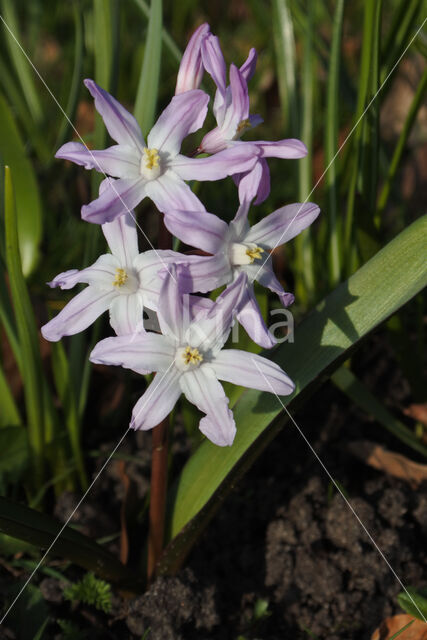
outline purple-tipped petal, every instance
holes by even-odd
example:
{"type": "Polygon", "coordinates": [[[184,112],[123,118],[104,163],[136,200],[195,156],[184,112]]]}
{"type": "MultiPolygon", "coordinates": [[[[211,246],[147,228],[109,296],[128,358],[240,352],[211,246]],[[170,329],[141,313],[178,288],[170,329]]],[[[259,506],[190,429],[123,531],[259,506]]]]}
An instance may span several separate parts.
{"type": "Polygon", "coordinates": [[[195,89],[178,95],[173,97],[171,101],[162,113],[148,135],[147,142],[149,148],[154,148],[160,151],[167,152],[173,157],[179,152],[182,141],[187,135],[196,131],[202,126],[206,116],[209,97],[205,92],[195,89]]]}
{"type": "Polygon", "coordinates": [[[111,137],[120,144],[135,146],[141,150],[145,146],[139,125],[134,117],[114,98],[106,91],[101,88],[92,79],[87,79],[83,81],[95,100],[95,107],[102,117],[105,125],[111,137]]]}
{"type": "Polygon", "coordinates": [[[73,335],[85,329],[97,319],[102,313],[108,309],[112,301],[117,294],[115,291],[105,291],[92,286],[89,286],[79,293],[63,308],[59,314],[41,328],[41,331],[44,338],[50,341],[58,341],[64,336],[73,335]]]}
{"type": "Polygon", "coordinates": [[[253,242],[269,248],[275,248],[287,242],[293,238],[312,223],[316,219],[320,212],[319,207],[312,203],[296,203],[280,208],[264,218],[258,223],[253,226],[245,238],[245,242],[253,242]]]}
{"type": "Polygon", "coordinates": [[[225,138],[232,140],[236,135],[239,136],[238,131],[238,127],[241,122],[249,118],[249,100],[247,84],[239,70],[233,63],[230,67],[230,82],[231,100],[230,104],[227,108],[224,119],[221,125],[225,138]]]}
{"type": "Polygon", "coordinates": [[[262,157],[272,157],[286,159],[296,159],[305,157],[307,155],[308,151],[303,142],[297,139],[286,139],[274,142],[264,141],[256,141],[257,146],[259,146],[262,151],[262,157]]]}
{"type": "Polygon", "coordinates": [[[82,144],[77,142],[70,142],[63,145],[56,153],[54,157],[68,160],[89,169],[94,169],[104,174],[119,178],[135,178],[139,176],[140,155],[137,149],[134,147],[122,145],[116,145],[103,150],[91,150],[82,144]]]}
{"type": "Polygon", "coordinates": [[[170,209],[180,209],[200,212],[205,211],[205,207],[187,184],[173,171],[169,170],[158,178],[145,184],[145,188],[147,196],[152,199],[159,211],[164,212],[170,209]]]}
{"type": "Polygon", "coordinates": [[[124,294],[118,295],[113,301],[110,307],[110,323],[112,327],[117,335],[129,335],[134,333],[143,331],[143,310],[142,295],[138,292],[128,295],[124,294]]]}
{"type": "Polygon", "coordinates": [[[180,373],[174,365],[164,373],[158,373],[153,380],[146,391],[136,404],[133,410],[130,428],[137,429],[147,430],[156,426],[167,416],[174,407],[181,393],[181,388],[179,384],[180,373]]]}
{"type": "Polygon", "coordinates": [[[197,248],[212,254],[216,253],[224,248],[228,231],[228,226],[223,220],[212,214],[205,212],[198,212],[172,209],[168,209],[164,217],[165,224],[171,233],[190,246],[197,248]]]}
{"type": "Polygon", "coordinates": [[[92,223],[101,224],[112,221],[119,216],[131,211],[145,196],[144,180],[140,178],[138,179],[109,179],[109,183],[98,198],[87,205],[83,206],[81,212],[82,218],[87,221],[92,223]]]}
{"type": "Polygon", "coordinates": [[[201,46],[203,41],[209,33],[209,25],[205,22],[195,31],[190,39],[182,57],[178,73],[175,94],[177,95],[186,91],[199,88],[204,71],[201,54],[201,46]]]}
{"type": "Polygon", "coordinates": [[[272,291],[277,294],[284,307],[288,306],[294,302],[294,298],[293,294],[286,292],[275,275],[270,265],[271,257],[268,261],[260,265],[253,264],[251,265],[246,265],[242,268],[248,276],[251,284],[256,280],[263,286],[267,287],[272,291]]]}
{"type": "Polygon", "coordinates": [[[214,354],[224,346],[234,322],[242,296],[247,285],[247,279],[245,274],[241,273],[236,280],[223,291],[216,301],[209,312],[205,316],[190,324],[185,334],[185,342],[195,347],[199,347],[204,352],[211,352],[214,354]]]}
{"type": "Polygon", "coordinates": [[[246,173],[240,174],[233,176],[234,181],[238,185],[240,202],[251,201],[255,198],[254,204],[258,205],[264,201],[268,196],[270,192],[270,174],[268,165],[266,159],[260,158],[252,170],[246,173]]]}
{"type": "Polygon", "coordinates": [[[135,218],[133,213],[127,212],[111,222],[102,225],[102,230],[112,254],[116,257],[122,266],[132,266],[134,259],[139,255],[135,218]]]}
{"type": "Polygon", "coordinates": [[[49,287],[53,288],[58,286],[62,289],[70,289],[74,287],[79,281],[80,271],[76,269],[72,269],[66,271],[59,274],[51,281],[47,283],[49,287]]]}
{"type": "Polygon", "coordinates": [[[180,155],[175,158],[171,164],[174,171],[184,180],[198,180],[215,181],[236,173],[250,171],[254,166],[258,158],[258,151],[256,145],[248,143],[239,143],[232,146],[212,156],[204,158],[190,158],[180,155]]]}
{"type": "Polygon", "coordinates": [[[247,84],[249,82],[253,75],[255,71],[257,60],[257,53],[255,49],[251,47],[251,49],[246,60],[240,68],[240,71],[247,84]]]}
{"type": "Polygon", "coordinates": [[[155,371],[163,372],[169,369],[174,358],[175,350],[165,336],[152,333],[140,333],[131,335],[124,335],[116,337],[110,337],[103,340],[96,344],[90,355],[90,361],[97,364],[121,366],[141,374],[146,374],[155,371]]]}
{"type": "Polygon", "coordinates": [[[260,346],[268,349],[273,347],[277,342],[266,326],[256,299],[252,286],[248,285],[241,299],[239,311],[237,315],[237,320],[245,329],[251,339],[260,346]]]}
{"type": "Polygon", "coordinates": [[[295,385],[285,372],[275,363],[259,355],[235,349],[225,349],[218,353],[210,364],[215,372],[216,376],[221,380],[227,381],[237,385],[269,392],[279,395],[288,395],[294,392],[295,385]]]}
{"type": "Polygon", "coordinates": [[[236,429],[233,414],[229,408],[228,403],[228,399],[225,395],[223,387],[218,381],[210,366],[203,366],[194,371],[189,371],[183,374],[180,379],[180,386],[187,399],[206,415],[200,422],[199,427],[202,433],[215,444],[219,446],[231,446],[235,437],[236,429]]]}

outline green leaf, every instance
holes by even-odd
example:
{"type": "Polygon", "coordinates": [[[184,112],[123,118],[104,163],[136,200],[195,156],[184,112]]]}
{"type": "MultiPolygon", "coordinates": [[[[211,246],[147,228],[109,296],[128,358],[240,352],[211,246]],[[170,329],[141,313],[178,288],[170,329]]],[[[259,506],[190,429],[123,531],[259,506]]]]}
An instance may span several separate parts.
{"type": "Polygon", "coordinates": [[[9,274],[10,290],[14,308],[19,340],[21,348],[22,361],[25,365],[22,370],[22,374],[24,385],[29,440],[35,472],[34,482],[36,487],[40,486],[43,480],[44,456],[43,386],[44,377],[39,349],[38,334],[29,295],[22,272],[17,227],[17,219],[11,173],[10,169],[6,166],[5,175],[5,215],[6,259],[9,274]]]}
{"type": "MultiPolygon", "coordinates": [[[[66,526],[56,541],[49,555],[61,556],[113,583],[137,590],[142,588],[142,580],[126,567],[113,555],[88,537],[78,532],[69,526],[66,526]]],[[[31,543],[46,550],[50,546],[63,527],[62,523],[49,516],[4,498],[0,496],[0,531],[14,537],[31,543]]]]}
{"type": "Polygon", "coordinates": [[[401,592],[398,596],[398,602],[400,607],[407,613],[425,622],[427,617],[427,589],[425,588],[418,590],[412,587],[408,587],[406,591],[401,592]]]}
{"type": "Polygon", "coordinates": [[[345,393],[354,403],[376,419],[384,427],[403,442],[415,450],[427,457],[427,447],[420,441],[416,438],[414,433],[392,415],[381,402],[379,402],[376,398],[362,382],[346,367],[340,367],[337,371],[332,374],[331,379],[335,385],[345,393]]]}
{"type": "Polygon", "coordinates": [[[16,426],[21,424],[21,418],[19,413],[13,396],[8,384],[1,366],[0,367],[0,404],[1,408],[0,415],[0,427],[11,426],[16,426]]]}
{"type": "Polygon", "coordinates": [[[39,258],[39,247],[42,235],[42,213],[40,197],[33,167],[28,158],[13,116],[4,98],[0,94],[0,159],[3,164],[9,166],[12,170],[16,195],[18,233],[22,262],[22,269],[25,276],[29,275],[36,265],[39,258]]]}
{"type": "MultiPolygon", "coordinates": [[[[349,352],[365,336],[410,299],[427,284],[427,264],[424,258],[424,237],[427,232],[427,216],[423,216],[400,234],[316,307],[313,311],[295,330],[295,342],[282,344],[268,356],[285,369],[297,386],[293,396],[284,399],[292,408],[312,391],[315,385],[349,356],[349,352]]],[[[186,464],[170,495],[168,537],[171,542],[164,555],[160,571],[172,571],[178,567],[200,533],[202,526],[207,523],[226,496],[234,482],[239,478],[283,426],[283,419],[275,421],[283,409],[274,395],[248,389],[240,398],[233,411],[238,431],[233,446],[226,448],[217,447],[208,441],[204,442],[186,464]]]]}
{"type": "Polygon", "coordinates": [[[134,114],[141,127],[144,137],[148,132],[154,123],[155,111],[157,101],[161,59],[162,43],[162,0],[151,0],[150,14],[147,37],[145,45],[143,63],[138,85],[134,114]]]}
{"type": "Polygon", "coordinates": [[[11,483],[15,483],[19,482],[29,463],[29,451],[27,431],[22,427],[6,427],[0,430],[0,476],[4,476],[5,480],[11,483]]]}
{"type": "Polygon", "coordinates": [[[408,623],[397,632],[390,638],[390,640],[394,640],[398,637],[413,624],[414,620],[412,620],[408,623]]]}
{"type": "MultiPolygon", "coordinates": [[[[166,48],[170,53],[174,61],[179,64],[181,62],[182,54],[181,50],[165,28],[162,28],[162,36],[163,42],[166,48]]],[[[150,16],[150,7],[145,0],[134,0],[136,4],[148,20],[150,16]]]]}
{"type": "MultiPolygon", "coordinates": [[[[12,608],[8,615],[6,624],[11,626],[17,633],[18,640],[34,640],[39,637],[38,633],[41,629],[45,628],[49,621],[48,618],[49,610],[40,590],[32,584],[28,584],[12,608]]],[[[24,583],[20,580],[15,582],[7,595],[10,600],[10,605],[18,594],[24,583]]]]}
{"type": "Polygon", "coordinates": [[[111,588],[108,583],[95,577],[93,573],[89,572],[78,582],[71,585],[64,590],[64,595],[65,599],[75,602],[81,601],[85,604],[92,605],[97,609],[109,613],[111,610],[111,588]]]}
{"type": "Polygon", "coordinates": [[[273,13],[274,19],[273,23],[274,37],[277,59],[277,69],[279,89],[281,105],[284,116],[286,120],[286,131],[293,132],[298,131],[298,106],[296,86],[296,58],[294,32],[292,18],[290,13],[288,0],[274,0],[273,5],[273,13]]]}

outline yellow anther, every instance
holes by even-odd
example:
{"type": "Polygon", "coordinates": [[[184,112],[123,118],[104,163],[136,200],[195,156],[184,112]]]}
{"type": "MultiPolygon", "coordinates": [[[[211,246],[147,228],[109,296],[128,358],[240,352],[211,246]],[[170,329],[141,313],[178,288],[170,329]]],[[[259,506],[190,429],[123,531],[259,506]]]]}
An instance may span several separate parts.
{"type": "Polygon", "coordinates": [[[152,149],[146,148],[144,148],[145,160],[146,160],[145,165],[146,168],[151,170],[155,168],[159,167],[160,160],[160,156],[157,149],[153,148],[152,149]]]}
{"type": "Polygon", "coordinates": [[[242,135],[244,131],[252,127],[249,119],[244,119],[238,124],[236,132],[236,136],[238,136],[242,135]]]}
{"type": "Polygon", "coordinates": [[[265,252],[264,251],[261,247],[255,246],[255,248],[249,248],[246,250],[246,254],[250,259],[250,263],[253,263],[255,259],[259,259],[261,258],[261,254],[265,252]]]}
{"type": "Polygon", "coordinates": [[[188,365],[190,364],[195,365],[200,363],[203,361],[203,357],[199,352],[197,348],[192,348],[188,345],[183,352],[182,354],[185,364],[188,365]]]}
{"type": "Polygon", "coordinates": [[[115,278],[113,282],[113,286],[119,287],[123,286],[126,282],[128,278],[128,275],[124,268],[117,268],[115,278]]]}

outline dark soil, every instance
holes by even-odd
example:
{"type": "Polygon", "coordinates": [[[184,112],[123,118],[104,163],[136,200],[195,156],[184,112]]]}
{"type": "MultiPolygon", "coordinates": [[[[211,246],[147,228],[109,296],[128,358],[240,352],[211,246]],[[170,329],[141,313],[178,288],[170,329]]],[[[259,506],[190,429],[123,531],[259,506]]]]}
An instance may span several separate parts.
{"type": "MultiPolygon", "coordinates": [[[[72,614],[80,629],[91,629],[90,638],[134,638],[150,640],[252,640],[368,640],[383,619],[399,612],[396,596],[404,586],[426,586],[427,483],[415,490],[408,484],[370,468],[352,455],[350,444],[356,440],[370,439],[417,460],[416,455],[353,407],[330,382],[322,386],[305,408],[295,415],[296,421],[349,502],[344,500],[296,428],[288,423],[240,483],[203,535],[188,560],[187,567],[176,576],[158,578],[145,595],[130,600],[115,592],[110,617],[80,605],[72,614]],[[374,540],[374,545],[353,513],[351,507],[374,540]]],[[[370,388],[397,411],[410,401],[408,388],[381,337],[376,335],[362,348],[355,367],[366,372],[370,388]]],[[[113,464],[98,489],[79,512],[77,519],[85,532],[94,537],[118,530],[117,518],[124,489],[113,464]],[[108,498],[116,506],[99,512],[99,504],[108,504],[108,498]]],[[[62,600],[60,583],[53,578],[45,578],[41,583],[42,592],[52,608],[52,618],[70,616],[70,605],[62,600]]],[[[139,497],[145,496],[150,458],[142,456],[140,467],[129,465],[125,470],[134,479],[139,497]]],[[[76,498],[64,496],[55,512],[67,514],[76,498]]],[[[62,637],[53,624],[51,637],[62,637]]],[[[112,548],[118,549],[118,541],[112,541],[112,548]]]]}

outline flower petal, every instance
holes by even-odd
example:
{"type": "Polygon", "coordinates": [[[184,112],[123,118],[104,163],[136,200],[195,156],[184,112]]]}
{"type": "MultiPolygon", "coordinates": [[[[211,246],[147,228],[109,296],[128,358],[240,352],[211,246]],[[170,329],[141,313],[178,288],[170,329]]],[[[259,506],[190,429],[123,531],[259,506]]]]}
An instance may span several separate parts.
{"type": "Polygon", "coordinates": [[[226,236],[228,232],[228,225],[222,220],[215,215],[205,212],[198,212],[173,209],[168,209],[164,216],[164,223],[171,233],[190,246],[194,247],[213,254],[223,249],[226,242],[226,236]]]}
{"type": "Polygon", "coordinates": [[[237,319],[244,328],[252,340],[257,344],[264,348],[271,348],[277,342],[268,329],[264,321],[253,290],[252,286],[248,285],[242,297],[237,315],[237,319]]]}
{"type": "Polygon", "coordinates": [[[210,364],[219,379],[230,382],[234,384],[270,392],[279,395],[289,395],[294,391],[295,385],[283,370],[275,363],[266,358],[256,354],[234,349],[224,349],[217,354],[210,364]]]}
{"type": "Polygon", "coordinates": [[[171,163],[171,167],[183,180],[189,180],[214,181],[236,173],[250,171],[254,166],[257,161],[258,155],[258,151],[256,145],[247,142],[236,144],[209,157],[203,158],[188,158],[182,155],[178,155],[171,163]]]}
{"type": "Polygon", "coordinates": [[[290,305],[294,302],[294,297],[292,293],[285,292],[282,286],[273,271],[270,264],[271,259],[269,256],[268,260],[261,265],[252,264],[241,267],[247,274],[249,277],[249,282],[252,283],[256,280],[263,286],[267,287],[272,291],[277,294],[282,304],[286,307],[290,305]]]}
{"type": "Polygon", "coordinates": [[[194,256],[195,259],[183,266],[180,271],[180,284],[182,291],[187,293],[194,292],[199,292],[204,293],[209,292],[232,281],[232,270],[229,259],[225,253],[221,252],[211,256],[194,256]]]}
{"type": "Polygon", "coordinates": [[[205,211],[204,206],[188,185],[173,171],[169,170],[158,178],[145,184],[146,195],[152,199],[159,211],[165,212],[170,208],[197,211],[205,211]]]}
{"type": "Polygon", "coordinates": [[[201,46],[203,41],[209,33],[209,25],[205,22],[195,31],[190,39],[182,57],[178,73],[175,94],[177,95],[186,91],[199,88],[204,71],[201,54],[201,46]]]}
{"type": "Polygon", "coordinates": [[[117,258],[122,267],[126,266],[131,267],[135,259],[139,253],[135,217],[133,213],[126,212],[111,222],[102,225],[102,230],[112,254],[117,258]]]}
{"type": "Polygon", "coordinates": [[[76,269],[70,269],[57,275],[53,280],[47,283],[51,288],[57,287],[58,285],[62,289],[70,289],[74,287],[79,281],[80,271],[76,269]]]}
{"type": "Polygon", "coordinates": [[[320,212],[319,207],[312,203],[295,203],[278,209],[253,226],[245,238],[245,242],[253,242],[269,248],[275,248],[283,244],[293,238],[312,223],[316,219],[320,212]]]}
{"type": "Polygon", "coordinates": [[[260,158],[252,170],[246,173],[240,174],[233,176],[233,179],[238,186],[239,192],[239,202],[251,201],[256,197],[254,204],[260,204],[267,198],[270,192],[270,172],[267,162],[264,158],[260,158]]]}
{"type": "Polygon", "coordinates": [[[225,395],[223,387],[218,381],[214,373],[210,367],[208,365],[197,368],[197,370],[185,372],[181,377],[179,382],[182,390],[187,399],[206,415],[200,422],[199,427],[202,433],[215,444],[219,446],[231,446],[235,437],[236,429],[232,411],[228,408],[228,399],[225,395]]]}
{"type": "Polygon", "coordinates": [[[94,169],[104,174],[120,178],[135,178],[139,176],[140,155],[138,150],[134,147],[122,145],[116,145],[103,150],[91,150],[81,143],[75,142],[70,142],[63,145],[56,153],[54,157],[68,160],[89,169],[94,169]]]}
{"type": "Polygon", "coordinates": [[[136,404],[133,409],[130,427],[134,429],[140,429],[147,430],[156,426],[167,416],[174,407],[181,393],[181,388],[179,384],[180,373],[173,364],[166,372],[157,374],[146,391],[136,404]]]}
{"type": "Polygon", "coordinates": [[[157,309],[158,317],[162,333],[177,342],[181,341],[183,335],[184,309],[182,298],[182,294],[179,287],[179,278],[177,265],[171,264],[166,275],[160,292],[157,309]]]}
{"type": "Polygon", "coordinates": [[[167,339],[162,335],[151,333],[140,333],[126,336],[110,337],[105,339],[96,344],[90,355],[90,361],[99,364],[121,366],[125,368],[130,369],[138,373],[145,374],[155,371],[165,372],[169,369],[174,359],[175,353],[175,349],[167,339]]]}
{"type": "Polygon", "coordinates": [[[196,89],[174,96],[169,104],[162,113],[148,135],[147,140],[148,147],[167,152],[173,157],[179,152],[182,141],[187,135],[196,131],[202,126],[206,116],[209,97],[205,92],[196,89]]]}
{"type": "Polygon", "coordinates": [[[305,157],[307,155],[308,151],[303,142],[297,139],[286,139],[272,142],[268,141],[256,141],[257,146],[259,146],[262,151],[262,157],[273,157],[287,159],[296,159],[305,157]]]}
{"type": "Polygon", "coordinates": [[[222,95],[225,95],[226,85],[226,66],[223,54],[222,53],[218,37],[211,34],[202,42],[201,53],[204,67],[211,76],[214,81],[217,88],[222,95]]]}
{"type": "Polygon", "coordinates": [[[116,218],[133,209],[146,195],[143,179],[138,179],[109,179],[109,183],[97,199],[82,207],[81,214],[83,219],[89,222],[100,224],[113,221],[116,218]]]}
{"type": "Polygon", "coordinates": [[[247,58],[243,65],[240,67],[240,71],[247,84],[252,77],[255,71],[257,60],[257,53],[255,49],[251,48],[247,58]]]}
{"type": "Polygon", "coordinates": [[[143,331],[143,308],[142,295],[138,292],[131,294],[120,294],[114,299],[110,307],[110,323],[112,327],[117,335],[129,335],[134,333],[143,331]]]}
{"type": "Polygon", "coordinates": [[[247,279],[245,274],[241,273],[236,280],[223,291],[209,311],[202,317],[198,317],[195,321],[191,323],[185,334],[185,342],[193,347],[200,347],[203,352],[210,352],[215,353],[222,348],[228,337],[236,315],[241,298],[247,285],[247,279]]]}
{"type": "Polygon", "coordinates": [[[115,291],[111,291],[99,290],[97,287],[89,286],[74,297],[60,312],[60,313],[41,328],[41,331],[44,338],[50,341],[58,341],[61,337],[75,334],[85,329],[97,319],[102,313],[108,309],[112,301],[117,294],[115,291]]]}
{"type": "Polygon", "coordinates": [[[232,140],[236,133],[239,125],[242,121],[247,119],[249,115],[249,100],[247,84],[238,68],[234,64],[230,64],[230,79],[231,103],[227,108],[221,128],[225,136],[228,140],[232,140]]]}
{"type": "Polygon", "coordinates": [[[87,79],[83,82],[95,100],[95,107],[102,117],[105,125],[111,137],[120,144],[135,146],[141,151],[145,145],[140,128],[135,118],[113,97],[106,91],[101,88],[92,79],[87,79]]]}

